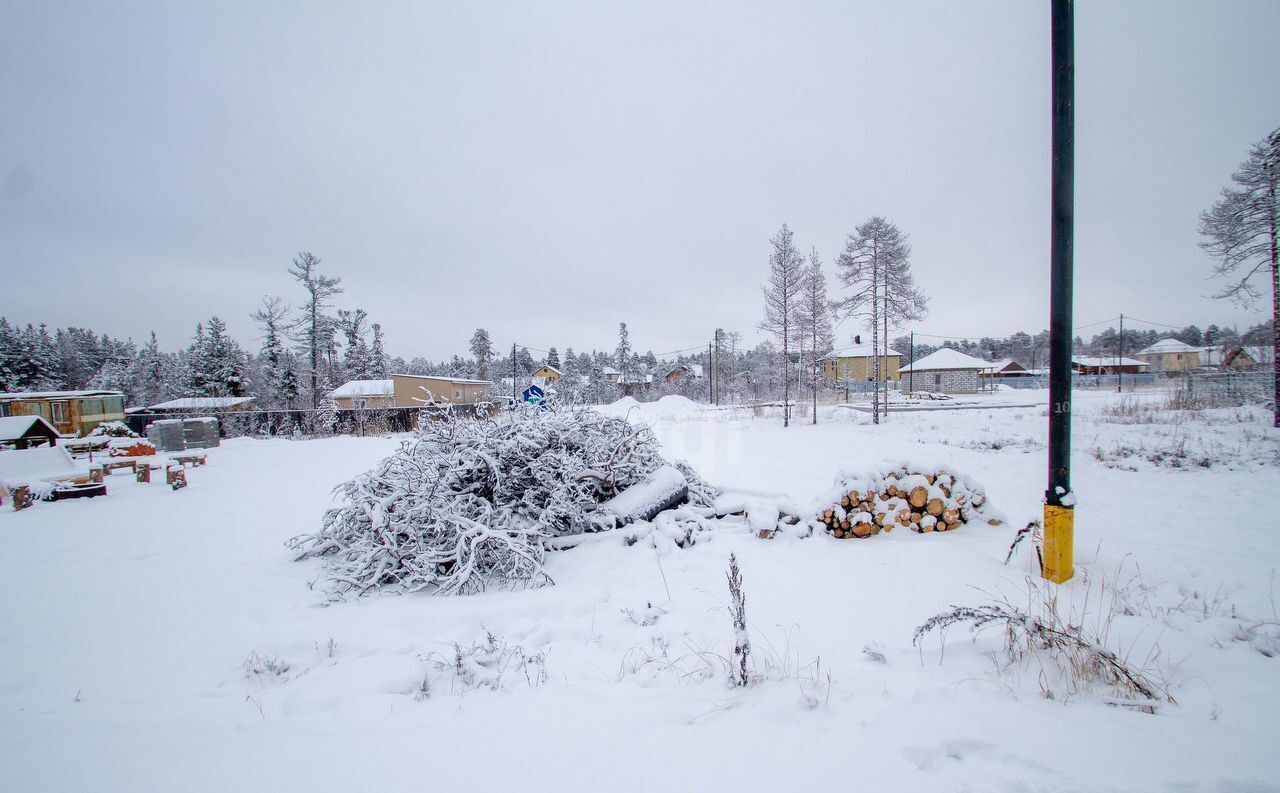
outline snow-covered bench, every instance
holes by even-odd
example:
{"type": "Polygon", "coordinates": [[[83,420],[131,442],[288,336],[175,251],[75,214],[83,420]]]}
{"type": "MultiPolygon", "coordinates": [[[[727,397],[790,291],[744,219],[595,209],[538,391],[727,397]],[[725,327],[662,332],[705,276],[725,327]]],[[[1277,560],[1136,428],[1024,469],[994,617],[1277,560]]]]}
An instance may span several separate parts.
{"type": "Polygon", "coordinates": [[[51,493],[57,484],[62,483],[89,480],[89,465],[80,463],[73,459],[64,448],[59,446],[0,452],[0,503],[12,502],[14,490],[25,488],[33,497],[42,498],[51,493]]]}

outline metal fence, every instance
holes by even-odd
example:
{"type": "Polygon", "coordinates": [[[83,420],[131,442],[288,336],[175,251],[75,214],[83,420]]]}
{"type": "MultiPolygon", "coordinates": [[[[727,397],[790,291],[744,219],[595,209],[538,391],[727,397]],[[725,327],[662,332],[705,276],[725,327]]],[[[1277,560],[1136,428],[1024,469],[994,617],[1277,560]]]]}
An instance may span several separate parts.
{"type": "Polygon", "coordinates": [[[1189,406],[1234,406],[1248,403],[1270,405],[1274,402],[1274,375],[1271,370],[1246,372],[1195,372],[1172,378],[1173,396],[1176,402],[1189,406]]]}
{"type": "Polygon", "coordinates": [[[422,418],[442,418],[446,416],[474,417],[482,405],[492,407],[489,403],[449,405],[424,409],[420,407],[390,408],[373,408],[331,411],[321,410],[280,410],[153,412],[133,413],[126,416],[126,424],[135,432],[145,435],[146,427],[154,421],[212,416],[219,420],[220,436],[225,437],[251,436],[255,437],[333,435],[352,435],[361,436],[414,431],[422,418]]]}

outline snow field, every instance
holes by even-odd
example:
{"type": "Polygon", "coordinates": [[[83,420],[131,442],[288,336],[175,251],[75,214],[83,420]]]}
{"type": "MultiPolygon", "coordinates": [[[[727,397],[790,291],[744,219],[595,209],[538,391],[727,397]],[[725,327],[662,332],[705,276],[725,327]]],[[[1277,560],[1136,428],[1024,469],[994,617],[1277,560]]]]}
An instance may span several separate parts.
{"type": "MultiPolygon", "coordinates": [[[[1122,458],[1134,471],[1107,465],[1081,451],[1093,443],[1123,445],[1173,427],[1165,414],[1146,425],[1112,423],[1113,397],[1080,395],[1076,429],[1077,579],[1060,590],[1061,608],[1100,622],[1120,589],[1109,635],[1117,649],[1150,666],[1170,681],[1177,702],[1149,715],[1107,705],[1097,691],[1045,700],[1038,666],[995,672],[998,630],[972,640],[963,628],[911,645],[913,628],[952,604],[975,604],[1000,594],[1025,604],[1033,558],[1024,545],[1009,566],[1002,564],[1015,529],[1038,514],[1043,482],[1044,408],[894,415],[878,429],[854,412],[831,409],[816,428],[724,411],[633,408],[631,418],[650,422],[670,458],[682,459],[747,507],[804,506],[828,490],[837,472],[923,458],[972,478],[1011,524],[926,535],[900,531],[861,541],[753,537],[746,520],[729,521],[685,550],[605,538],[547,556],[554,587],[453,598],[376,596],[334,605],[307,584],[320,576],[319,562],[293,563],[284,541],[317,527],[335,484],[368,469],[396,446],[396,439],[234,440],[215,450],[179,492],[113,475],[108,496],[0,513],[0,725],[0,790],[332,790],[399,785],[457,790],[514,784],[528,790],[842,790],[873,785],[892,790],[1265,790],[1280,770],[1272,738],[1280,688],[1264,622],[1275,619],[1273,573],[1280,556],[1274,521],[1280,471],[1232,450],[1195,472],[1158,465],[1135,453],[1122,458]],[[492,689],[472,690],[432,663],[484,638],[487,631],[530,654],[545,653],[545,683],[509,667],[492,689]],[[725,687],[718,660],[732,652],[725,574],[730,551],[739,557],[760,685],[742,691],[725,687]],[[245,675],[251,652],[261,673],[245,675]],[[415,697],[425,676],[431,693],[415,697]]],[[[1257,422],[1204,414],[1179,418],[1178,432],[1204,446],[1244,430],[1264,460],[1280,439],[1257,422]]]]}

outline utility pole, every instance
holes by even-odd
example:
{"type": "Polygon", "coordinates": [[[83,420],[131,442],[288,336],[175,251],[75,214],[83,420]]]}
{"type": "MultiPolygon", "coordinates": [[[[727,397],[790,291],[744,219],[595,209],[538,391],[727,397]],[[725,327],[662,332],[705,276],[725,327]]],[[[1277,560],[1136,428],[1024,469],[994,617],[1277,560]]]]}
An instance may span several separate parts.
{"type": "Polygon", "coordinates": [[[1050,581],[1061,585],[1073,577],[1074,512],[1075,498],[1070,486],[1070,461],[1073,265],[1074,140],[1074,77],[1073,0],[1051,0],[1052,51],[1051,278],[1049,431],[1048,458],[1048,487],[1045,494],[1044,531],[1045,546],[1043,576],[1050,581]]]}
{"type": "Polygon", "coordinates": [[[908,393],[913,395],[914,391],[913,385],[914,383],[914,333],[913,329],[910,333],[909,368],[910,366],[909,377],[909,382],[908,393]]]}
{"type": "Polygon", "coordinates": [[[513,341],[512,352],[512,405],[514,406],[516,402],[516,343],[513,341]]]}
{"type": "Polygon", "coordinates": [[[1122,393],[1123,375],[1123,371],[1124,327],[1124,316],[1121,312],[1120,317],[1120,323],[1118,353],[1117,370],[1118,381],[1117,388],[1118,393],[1122,393]]]}
{"type": "Polygon", "coordinates": [[[714,402],[713,385],[712,368],[711,364],[712,360],[712,344],[708,343],[707,366],[708,396],[709,403],[714,402]]]}
{"type": "Polygon", "coordinates": [[[713,389],[714,397],[714,403],[719,406],[721,397],[721,384],[717,376],[716,365],[721,355],[721,348],[720,329],[717,328],[714,335],[715,360],[712,361],[711,375],[714,385],[713,389]]]}

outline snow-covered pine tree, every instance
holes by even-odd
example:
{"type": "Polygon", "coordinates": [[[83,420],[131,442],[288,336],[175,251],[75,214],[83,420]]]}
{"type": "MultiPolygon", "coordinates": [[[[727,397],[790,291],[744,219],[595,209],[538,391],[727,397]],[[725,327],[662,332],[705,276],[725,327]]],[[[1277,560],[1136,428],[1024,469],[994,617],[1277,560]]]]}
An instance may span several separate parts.
{"type": "Polygon", "coordinates": [[[632,349],[629,337],[629,331],[625,322],[620,322],[618,340],[615,350],[615,365],[620,372],[619,379],[620,384],[628,382],[628,372],[631,366],[632,349]]]}
{"type": "Polygon", "coordinates": [[[281,395],[282,385],[288,373],[284,337],[288,327],[288,307],[283,305],[279,297],[264,296],[262,308],[250,315],[262,327],[262,345],[259,357],[260,380],[258,384],[257,405],[260,409],[270,410],[284,407],[284,401],[281,395]]]}
{"type": "Polygon", "coordinates": [[[321,376],[322,355],[325,351],[325,333],[329,324],[323,311],[331,298],[343,291],[340,286],[341,278],[325,276],[318,271],[320,260],[309,252],[301,252],[293,261],[287,272],[303,286],[307,293],[307,299],[302,306],[303,318],[300,328],[300,337],[309,365],[309,393],[305,396],[313,410],[318,408],[322,397],[320,380],[321,376]]]}
{"type": "Polygon", "coordinates": [[[557,369],[561,369],[561,363],[559,355],[555,347],[550,347],[546,361],[546,365],[557,369]]]}
{"type": "Polygon", "coordinates": [[[811,356],[810,365],[810,384],[813,410],[812,423],[817,424],[817,393],[820,380],[820,357],[830,351],[833,343],[831,308],[827,295],[827,284],[820,257],[815,247],[811,252],[800,295],[797,316],[802,335],[807,339],[811,356]]]}
{"type": "Polygon", "coordinates": [[[1261,291],[1252,283],[1256,275],[1270,275],[1272,319],[1271,342],[1273,353],[1273,425],[1280,429],[1280,227],[1280,128],[1276,128],[1262,141],[1252,146],[1246,159],[1231,177],[1234,186],[1224,188],[1219,199],[1200,219],[1201,247],[1214,259],[1213,276],[1225,280],[1227,284],[1213,297],[1233,300],[1242,305],[1251,306],[1261,298],[1261,291]]]}
{"type": "Polygon", "coordinates": [[[781,347],[783,368],[784,426],[789,426],[790,410],[790,346],[795,334],[795,314],[804,277],[805,261],[795,248],[792,231],[784,223],[777,235],[770,240],[772,251],[769,258],[769,276],[762,288],[765,304],[764,318],[759,327],[776,338],[781,347]]]}
{"type": "Polygon", "coordinates": [[[373,323],[371,327],[373,340],[369,352],[369,374],[372,379],[385,379],[389,378],[388,358],[385,352],[383,331],[380,323],[373,323]]]}
{"type": "Polygon", "coordinates": [[[357,308],[353,311],[338,310],[338,326],[344,337],[346,346],[343,361],[343,367],[346,379],[361,380],[371,379],[369,349],[365,339],[367,314],[363,309],[357,308]]]}
{"type": "Polygon", "coordinates": [[[14,392],[20,390],[21,362],[21,350],[20,331],[8,322],[6,318],[0,316],[0,392],[14,392]]]}
{"type": "Polygon", "coordinates": [[[477,328],[470,339],[469,349],[472,357],[476,363],[477,378],[484,380],[490,379],[490,367],[494,357],[494,352],[492,342],[487,330],[483,328],[477,328]]]}
{"type": "Polygon", "coordinates": [[[206,327],[206,364],[209,377],[209,396],[243,396],[245,392],[245,355],[237,342],[228,335],[226,323],[216,316],[211,317],[206,327]]]}

